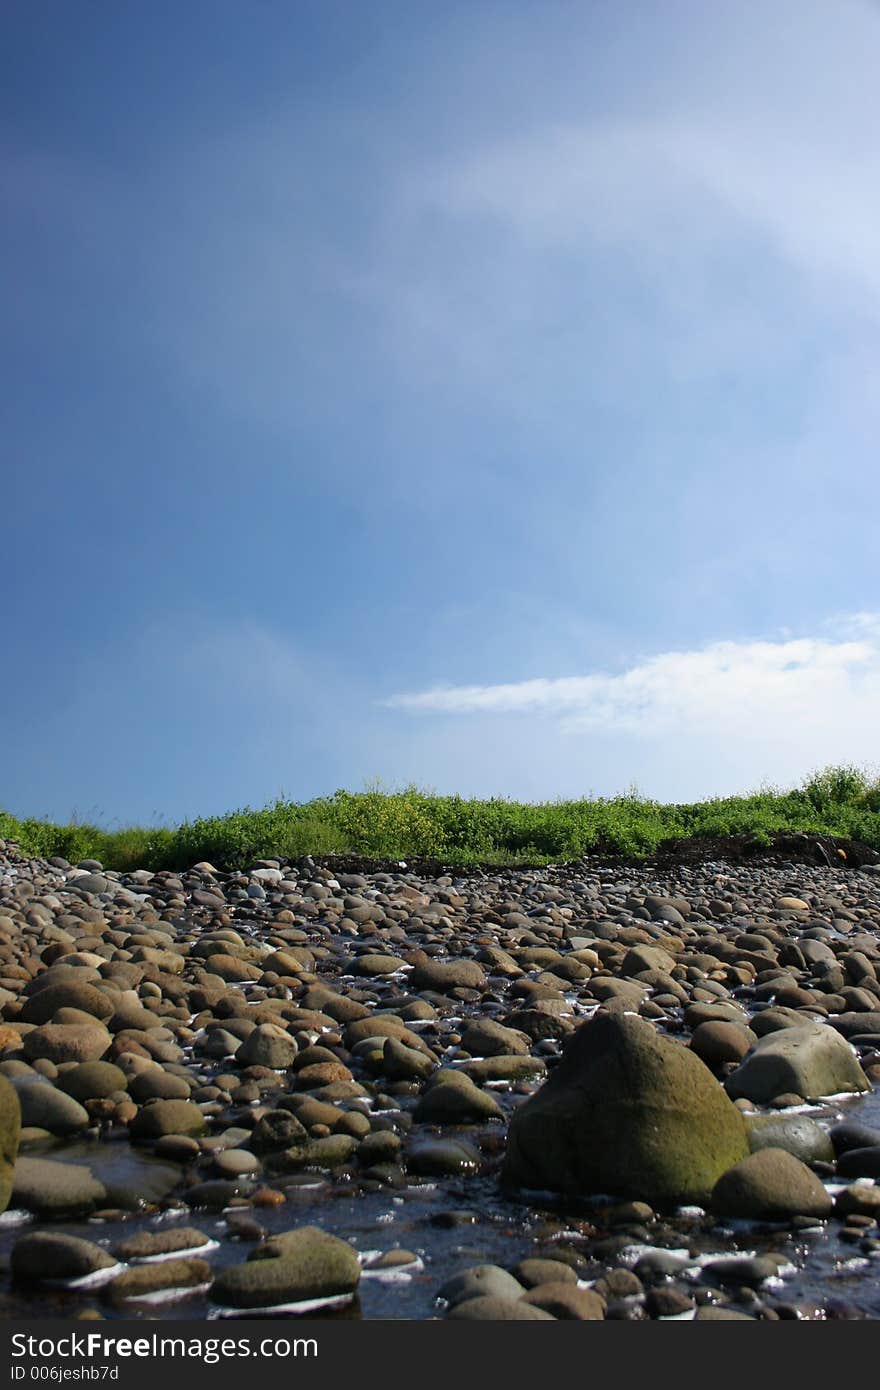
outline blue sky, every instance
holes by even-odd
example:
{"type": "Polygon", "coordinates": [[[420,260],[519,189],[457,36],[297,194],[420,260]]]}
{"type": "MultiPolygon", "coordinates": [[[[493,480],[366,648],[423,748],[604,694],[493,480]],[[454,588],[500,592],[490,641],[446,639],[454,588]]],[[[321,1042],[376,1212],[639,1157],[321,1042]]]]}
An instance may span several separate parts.
{"type": "Polygon", "coordinates": [[[298,799],[371,782],[535,799],[625,789],[676,800],[792,781],[831,761],[879,762],[880,637],[876,510],[880,413],[880,159],[875,136],[880,9],[854,0],[650,0],[531,0],[174,2],[13,0],[4,7],[2,111],[4,465],[0,631],[0,805],[19,815],[167,822],[286,795],[298,799]]]}

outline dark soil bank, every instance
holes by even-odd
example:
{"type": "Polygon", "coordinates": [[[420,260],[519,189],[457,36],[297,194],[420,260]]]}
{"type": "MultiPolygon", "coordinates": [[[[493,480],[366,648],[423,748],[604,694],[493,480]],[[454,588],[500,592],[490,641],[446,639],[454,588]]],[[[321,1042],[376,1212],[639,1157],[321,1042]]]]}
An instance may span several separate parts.
{"type": "Polygon", "coordinates": [[[564,1319],[880,1317],[880,1186],[880,866],[874,850],[828,837],[789,835],[764,846],[747,837],[664,845],[649,864],[593,857],[573,865],[502,870],[355,860],[258,861],[245,873],[222,873],[204,862],[185,873],[105,872],[99,863],[27,860],[0,841],[0,1232],[5,1314],[168,1317],[315,1314],[326,1317],[564,1319]]]}

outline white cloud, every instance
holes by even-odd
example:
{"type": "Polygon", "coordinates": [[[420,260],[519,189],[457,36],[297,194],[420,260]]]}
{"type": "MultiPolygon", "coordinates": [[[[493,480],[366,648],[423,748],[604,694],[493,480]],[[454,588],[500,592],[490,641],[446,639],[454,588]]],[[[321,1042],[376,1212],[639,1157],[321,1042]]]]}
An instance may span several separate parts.
{"type": "Polygon", "coordinates": [[[807,760],[812,748],[820,762],[824,748],[852,743],[851,756],[861,761],[875,753],[878,743],[876,712],[880,705],[880,617],[864,612],[836,622],[837,636],[818,636],[772,641],[718,641],[697,649],[656,654],[617,674],[602,673],[556,678],[541,678],[506,684],[440,687],[419,692],[396,694],[385,702],[390,708],[415,714],[495,716],[517,714],[554,722],[567,734],[621,733],[659,742],[685,731],[703,736],[714,734],[740,738],[744,745],[776,738],[788,745],[799,744],[807,760]]]}
{"type": "Polygon", "coordinates": [[[776,242],[779,250],[802,267],[818,273],[832,271],[880,289],[880,255],[874,230],[880,210],[880,155],[868,139],[830,119],[821,131],[810,130],[807,141],[800,118],[768,120],[718,110],[649,121],[609,120],[580,125],[549,125],[422,171],[406,189],[420,217],[427,206],[451,218],[490,218],[516,236],[523,250],[616,244],[623,235],[660,270],[675,264],[677,245],[681,266],[692,260],[695,242],[705,254],[712,254],[714,227],[704,221],[714,213],[756,224],[776,242]],[[659,230],[677,235],[659,237],[659,230]]]}
{"type": "MultiPolygon", "coordinates": [[[[547,359],[546,392],[577,370],[591,384],[621,375],[629,385],[647,355],[653,375],[699,380],[719,372],[774,374],[810,341],[820,356],[867,321],[872,332],[880,306],[880,156],[873,138],[873,74],[880,49],[880,12],[868,5],[808,5],[746,8],[736,19],[741,32],[724,35],[722,15],[696,25],[706,53],[687,63],[676,53],[650,104],[635,91],[623,102],[569,102],[553,87],[543,108],[502,130],[477,123],[467,144],[399,163],[389,177],[382,254],[351,285],[379,305],[388,325],[386,339],[410,375],[422,371],[432,381],[454,375],[498,392],[515,415],[527,406],[547,359]]],[[[635,72],[665,65],[634,38],[627,54],[635,72]]]]}

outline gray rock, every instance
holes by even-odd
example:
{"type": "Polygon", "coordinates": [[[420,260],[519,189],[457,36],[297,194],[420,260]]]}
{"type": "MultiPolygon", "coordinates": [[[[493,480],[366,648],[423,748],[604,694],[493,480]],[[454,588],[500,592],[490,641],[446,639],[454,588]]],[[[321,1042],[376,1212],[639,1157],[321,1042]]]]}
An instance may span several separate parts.
{"type": "Polygon", "coordinates": [[[222,1150],[214,1155],[214,1166],[222,1176],[231,1177],[240,1177],[258,1173],[261,1169],[260,1161],[254,1154],[242,1149],[231,1148],[222,1150]]]}
{"type": "Polygon", "coordinates": [[[796,1094],[813,1099],[845,1092],[869,1091],[870,1085],[852,1049],[835,1030],[823,1024],[806,1024],[796,1028],[786,1028],[763,1036],[751,1052],[724,1084],[732,1098],[742,1097],[763,1104],[782,1094],[796,1094]]]}
{"type": "Polygon", "coordinates": [[[219,1212],[224,1210],[242,1191],[242,1184],[235,1180],[219,1178],[198,1183],[184,1190],[182,1194],[183,1201],[192,1209],[203,1209],[219,1212]]]}
{"type": "Polygon", "coordinates": [[[826,1131],[806,1115],[771,1115],[747,1117],[748,1138],[752,1152],[769,1147],[784,1149],[804,1163],[829,1162],[834,1160],[834,1147],[826,1131]]]}
{"type": "Polygon", "coordinates": [[[880,1034],[880,1009],[871,1012],[859,1011],[842,1013],[830,1020],[833,1028],[847,1038],[861,1034],[880,1034]]]}
{"type": "Polygon", "coordinates": [[[686,1255],[679,1255],[672,1251],[659,1248],[654,1248],[645,1252],[636,1263],[634,1272],[643,1280],[650,1281],[657,1279],[673,1278],[687,1268],[690,1262],[686,1255]]]}
{"type": "Polygon", "coordinates": [[[85,872],[71,874],[68,881],[69,886],[80,892],[95,895],[106,893],[111,887],[111,882],[107,877],[100,873],[85,872]]]}

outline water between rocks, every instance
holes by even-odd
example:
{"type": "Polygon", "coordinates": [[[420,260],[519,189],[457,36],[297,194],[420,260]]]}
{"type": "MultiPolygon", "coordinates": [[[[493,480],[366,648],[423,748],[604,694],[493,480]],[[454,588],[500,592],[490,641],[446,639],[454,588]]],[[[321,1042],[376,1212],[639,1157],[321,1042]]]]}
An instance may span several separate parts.
{"type": "MultiPolygon", "coordinates": [[[[755,1290],[727,1287],[723,1298],[742,1310],[776,1308],[780,1316],[880,1317],[880,1252],[841,1239],[842,1225],[834,1220],[812,1229],[723,1222],[691,1207],[642,1226],[609,1227],[602,1202],[562,1204],[539,1194],[517,1201],[502,1195],[491,1155],[500,1151],[500,1125],[468,1129],[471,1142],[484,1138],[490,1165],[485,1175],[426,1179],[410,1176],[403,1187],[366,1186],[355,1178],[307,1172],[284,1184],[285,1205],[248,1210],[269,1235],[311,1223],[354,1244],[366,1262],[357,1296],[349,1306],[309,1313],[328,1318],[428,1319],[444,1315],[437,1290],[456,1271],[482,1263],[511,1267],[526,1257],[564,1252],[581,1256],[580,1279],[591,1282],[619,1265],[634,1265],[646,1247],[660,1247],[687,1255],[690,1262],[677,1281],[711,1298],[711,1277],[700,1271],[702,1257],[772,1253],[787,1257],[780,1276],[755,1290]],[[408,1269],[370,1271],[369,1256],[403,1247],[418,1258],[408,1269]]],[[[245,1259],[253,1246],[231,1237],[225,1213],[165,1205],[165,1209],[116,1217],[42,1222],[14,1209],[0,1217],[0,1307],[5,1317],[73,1317],[89,1310],[107,1318],[184,1319],[217,1317],[219,1311],[202,1290],[156,1303],[128,1303],[118,1308],[101,1298],[100,1289],[23,1289],[9,1283],[9,1256],[15,1240],[28,1229],[59,1229],[110,1249],[138,1232],[192,1224],[219,1243],[209,1256],[214,1272],[245,1259]]],[[[112,1186],[143,1192],[151,1159],[124,1139],[61,1141],[34,1152],[66,1162],[86,1163],[112,1179],[112,1186]]],[[[843,1117],[880,1129],[880,1097],[875,1090],[864,1096],[839,1098],[819,1106],[799,1107],[827,1128],[843,1117]]],[[[491,1090],[508,1115],[520,1097],[502,1086],[491,1090]]],[[[332,951],[350,949],[351,939],[328,934],[325,941],[332,951]]],[[[575,1014],[587,1018],[597,1005],[587,997],[574,1004],[575,1014]]],[[[378,1003],[394,983],[372,981],[378,1003]]],[[[201,1059],[202,1072],[219,1071],[225,1064],[201,1059]]],[[[674,1008],[659,1025],[676,1024],[674,1008]]]]}
{"type": "MultiPolygon", "coordinates": [[[[312,1175],[299,1187],[290,1188],[284,1208],[259,1212],[259,1220],[270,1234],[310,1222],[353,1243],[362,1254],[403,1246],[420,1257],[424,1267],[410,1272],[363,1275],[356,1300],[348,1308],[313,1312],[310,1316],[332,1318],[429,1319],[443,1314],[435,1292],[452,1270],[484,1263],[506,1266],[555,1244],[586,1249],[596,1208],[502,1198],[495,1176],[424,1181],[402,1191],[352,1192],[342,1185],[312,1175]]],[[[723,1226],[693,1209],[649,1230],[623,1256],[633,1263],[645,1244],[689,1252],[693,1255],[777,1252],[788,1256],[793,1269],[773,1285],[771,1302],[834,1310],[837,1302],[843,1315],[880,1318],[880,1254],[869,1258],[838,1238],[831,1222],[819,1233],[804,1232],[793,1239],[791,1230],[744,1223],[723,1226]]],[[[2,1304],[5,1317],[68,1317],[97,1306],[105,1318],[193,1319],[217,1315],[213,1304],[199,1294],[156,1305],[128,1304],[119,1310],[102,1303],[94,1292],[69,1290],[21,1292],[7,1289],[2,1304]]],[[[180,1209],[113,1222],[87,1219],[57,1223],[57,1228],[107,1247],[142,1230],[162,1230],[171,1223],[196,1225],[210,1238],[228,1234],[224,1214],[180,1209]]],[[[827,1126],[844,1117],[880,1128],[880,1096],[876,1093],[808,1110],[811,1117],[827,1126]]],[[[14,1239],[34,1224],[22,1212],[0,1217],[0,1260],[6,1267],[14,1239]]],[[[215,1270],[242,1261],[251,1246],[226,1239],[210,1257],[215,1270]]],[[[124,1179],[126,1163],[141,1167],[144,1161],[124,1143],[110,1159],[117,1182],[124,1179]]],[[[77,1163],[93,1158],[97,1144],[80,1143],[54,1155],[77,1163]]],[[[611,1265],[598,1261],[587,1277],[599,1278],[611,1265]]],[[[696,1267],[689,1274],[696,1288],[706,1286],[696,1267]]]]}

